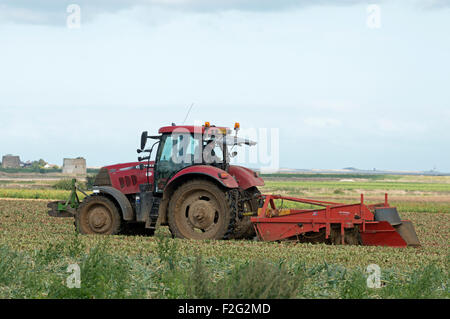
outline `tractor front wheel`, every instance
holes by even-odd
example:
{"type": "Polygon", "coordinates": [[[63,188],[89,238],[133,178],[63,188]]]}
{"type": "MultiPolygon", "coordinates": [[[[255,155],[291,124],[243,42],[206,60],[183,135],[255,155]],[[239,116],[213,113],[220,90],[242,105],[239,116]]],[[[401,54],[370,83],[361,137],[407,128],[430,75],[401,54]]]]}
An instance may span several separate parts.
{"type": "Polygon", "coordinates": [[[92,234],[113,235],[119,233],[121,226],[121,217],[115,204],[107,198],[103,196],[94,195],[86,198],[84,200],[80,205],[75,216],[75,225],[78,232],[82,234],[92,234]]]}
{"type": "Polygon", "coordinates": [[[170,201],[168,211],[168,219],[169,227],[173,235],[178,238],[195,239],[222,239],[231,233],[234,222],[234,215],[228,201],[227,192],[215,184],[207,180],[197,179],[182,184],[174,193],[170,201]]]}

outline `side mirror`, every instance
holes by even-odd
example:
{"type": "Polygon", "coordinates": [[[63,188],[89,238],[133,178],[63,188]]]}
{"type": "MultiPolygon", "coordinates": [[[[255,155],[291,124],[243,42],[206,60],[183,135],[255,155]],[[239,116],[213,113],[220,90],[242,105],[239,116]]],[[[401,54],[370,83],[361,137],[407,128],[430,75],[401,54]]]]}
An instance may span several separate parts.
{"type": "Polygon", "coordinates": [[[141,136],[141,150],[144,150],[147,140],[148,136],[148,132],[146,131],[144,131],[141,136]]]}

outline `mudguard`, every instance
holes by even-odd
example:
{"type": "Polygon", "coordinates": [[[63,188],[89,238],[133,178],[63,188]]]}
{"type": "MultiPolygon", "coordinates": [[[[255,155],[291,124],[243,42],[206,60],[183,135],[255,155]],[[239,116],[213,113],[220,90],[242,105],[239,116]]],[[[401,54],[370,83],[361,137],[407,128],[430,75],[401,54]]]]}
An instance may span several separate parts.
{"type": "Polygon", "coordinates": [[[229,172],[235,179],[239,185],[242,189],[246,189],[257,186],[264,186],[264,180],[258,176],[256,172],[250,169],[240,166],[231,165],[229,168],[229,172]]]}
{"type": "Polygon", "coordinates": [[[235,179],[229,174],[225,171],[219,168],[213,166],[205,165],[194,165],[181,170],[172,177],[166,185],[166,188],[176,180],[183,176],[190,175],[200,175],[207,176],[212,178],[224,186],[228,188],[238,188],[239,186],[235,179]]]}
{"type": "Polygon", "coordinates": [[[131,204],[128,199],[123,193],[116,189],[112,187],[108,186],[94,186],[93,188],[93,192],[96,193],[102,193],[107,194],[111,196],[116,200],[120,207],[122,214],[124,220],[131,221],[135,219],[135,215],[132,207],[131,204]]]}

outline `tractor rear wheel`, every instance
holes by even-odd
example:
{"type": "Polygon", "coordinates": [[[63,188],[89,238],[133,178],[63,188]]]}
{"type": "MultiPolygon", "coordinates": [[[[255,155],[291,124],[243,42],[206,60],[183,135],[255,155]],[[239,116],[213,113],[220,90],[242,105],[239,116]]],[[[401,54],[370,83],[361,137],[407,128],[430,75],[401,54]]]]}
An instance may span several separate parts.
{"type": "Polygon", "coordinates": [[[174,193],[169,203],[168,212],[168,221],[169,227],[174,237],[190,239],[223,239],[231,232],[234,224],[234,215],[229,203],[227,192],[210,181],[200,179],[196,179],[182,184],[174,193]]]}
{"type": "Polygon", "coordinates": [[[77,231],[82,234],[92,234],[113,235],[119,233],[121,226],[121,217],[115,204],[107,198],[103,196],[94,195],[86,198],[84,200],[80,205],[75,216],[75,226],[77,231]]]}

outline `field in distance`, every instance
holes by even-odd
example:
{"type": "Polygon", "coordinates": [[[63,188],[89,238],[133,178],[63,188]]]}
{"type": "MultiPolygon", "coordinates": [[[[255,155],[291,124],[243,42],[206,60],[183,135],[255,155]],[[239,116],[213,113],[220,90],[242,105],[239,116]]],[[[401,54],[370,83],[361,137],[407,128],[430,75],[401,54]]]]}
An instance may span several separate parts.
{"type": "MultiPolygon", "coordinates": [[[[271,175],[262,175],[267,185],[260,189],[262,193],[300,197],[347,202],[359,202],[360,194],[364,194],[366,202],[377,202],[384,201],[384,194],[389,192],[389,200],[392,206],[397,206],[400,211],[411,212],[425,212],[450,213],[450,176],[371,175],[367,174],[275,174],[271,175]]],[[[48,199],[53,200],[63,200],[67,198],[68,192],[57,187],[58,180],[38,179],[27,180],[21,179],[5,179],[0,179],[0,198],[48,199]]]]}

